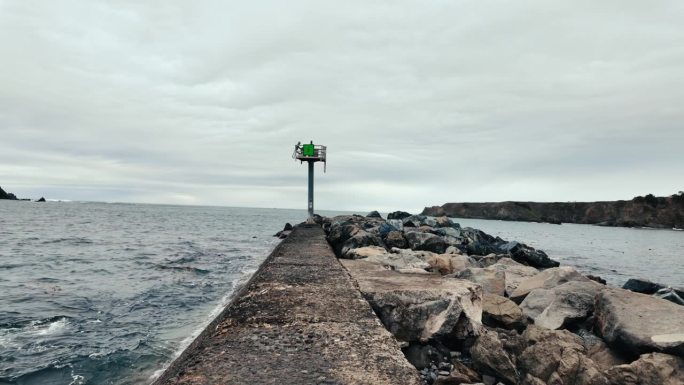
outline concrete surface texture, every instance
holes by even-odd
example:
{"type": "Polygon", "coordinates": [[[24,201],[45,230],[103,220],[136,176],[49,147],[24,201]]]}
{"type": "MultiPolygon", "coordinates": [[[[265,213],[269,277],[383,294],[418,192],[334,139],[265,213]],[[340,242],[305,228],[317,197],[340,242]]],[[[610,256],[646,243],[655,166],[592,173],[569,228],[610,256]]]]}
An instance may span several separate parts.
{"type": "Polygon", "coordinates": [[[205,384],[335,384],[389,384],[418,385],[420,381],[416,369],[405,359],[395,338],[384,328],[361,295],[354,281],[336,259],[320,226],[297,226],[274,251],[231,303],[160,377],[154,385],[182,384],[186,385],[205,384]]]}

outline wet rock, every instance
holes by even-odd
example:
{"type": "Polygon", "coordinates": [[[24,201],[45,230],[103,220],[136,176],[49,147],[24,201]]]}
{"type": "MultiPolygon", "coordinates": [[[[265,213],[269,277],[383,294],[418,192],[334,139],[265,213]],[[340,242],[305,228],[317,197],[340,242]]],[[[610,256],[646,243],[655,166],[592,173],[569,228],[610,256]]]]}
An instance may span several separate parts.
{"type": "Polygon", "coordinates": [[[430,268],[430,264],[423,259],[418,257],[413,253],[403,253],[405,252],[393,253],[387,252],[384,248],[375,246],[368,246],[350,250],[347,256],[351,259],[361,259],[367,262],[376,264],[388,267],[394,270],[418,269],[423,270],[430,268]]]}
{"type": "Polygon", "coordinates": [[[401,220],[403,219],[411,216],[411,214],[407,212],[401,211],[396,211],[388,214],[387,219],[396,219],[401,220]]]}
{"type": "Polygon", "coordinates": [[[635,278],[631,278],[623,285],[623,289],[645,294],[655,294],[659,290],[665,287],[665,285],[655,283],[645,279],[635,278]]]}
{"type": "Polygon", "coordinates": [[[496,332],[484,329],[471,348],[470,353],[476,370],[481,373],[491,375],[504,380],[510,384],[515,384],[518,380],[518,372],[515,365],[506,351],[496,332]]]}
{"type": "Polygon", "coordinates": [[[414,250],[421,250],[430,251],[439,254],[444,253],[449,245],[445,241],[442,237],[429,233],[414,231],[405,232],[405,237],[410,248],[414,250]]]}
{"type": "Polygon", "coordinates": [[[521,331],[524,329],[527,323],[522,311],[519,306],[509,299],[499,295],[487,294],[483,294],[483,313],[482,320],[483,324],[491,327],[507,329],[513,329],[521,331]]]}
{"type": "Polygon", "coordinates": [[[534,320],[535,325],[550,329],[567,328],[571,325],[585,320],[594,310],[594,299],[597,292],[606,287],[593,281],[570,281],[550,289],[533,289],[522,302],[520,306],[524,314],[534,320]]]}
{"type": "Polygon", "coordinates": [[[521,282],[515,290],[510,296],[513,301],[520,303],[532,290],[541,288],[544,289],[549,289],[570,281],[590,281],[590,280],[573,268],[568,266],[562,266],[564,267],[551,268],[538,273],[538,274],[521,282]]]}
{"type": "Polygon", "coordinates": [[[684,359],[667,354],[657,353],[642,354],[639,359],[629,364],[615,366],[605,372],[610,381],[610,385],[684,385],[684,359]]]}
{"type": "Polygon", "coordinates": [[[581,338],[565,330],[549,330],[531,324],[523,334],[526,347],[518,359],[518,367],[523,378],[523,384],[595,385],[607,385],[608,381],[599,368],[591,359],[586,356],[586,351],[581,338]]]}
{"type": "Polygon", "coordinates": [[[465,279],[480,284],[483,289],[483,293],[492,294],[503,296],[505,295],[505,271],[489,268],[468,268],[453,275],[454,278],[465,279]]]}
{"type": "Polygon", "coordinates": [[[500,258],[497,263],[490,266],[493,270],[494,269],[506,272],[506,295],[510,296],[520,284],[522,282],[538,274],[540,272],[535,268],[521,264],[509,258],[500,258]]]}
{"type": "Polygon", "coordinates": [[[402,249],[408,247],[408,244],[401,231],[391,231],[385,236],[384,241],[385,245],[389,248],[400,248],[402,249]]]}
{"type": "Polygon", "coordinates": [[[671,302],[675,303],[679,305],[684,305],[684,299],[681,298],[674,289],[670,288],[665,288],[658,290],[654,295],[654,297],[667,300],[671,302]]]}
{"type": "Polygon", "coordinates": [[[508,252],[514,260],[527,265],[539,268],[550,268],[559,266],[559,262],[556,261],[549,258],[547,254],[540,250],[537,250],[524,244],[513,241],[500,246],[500,250],[508,252]]]}
{"type": "Polygon", "coordinates": [[[660,352],[682,356],[684,352],[684,307],[665,300],[642,294],[620,289],[608,288],[597,293],[595,307],[596,329],[610,346],[621,349],[634,355],[651,352],[660,352]]]}
{"type": "Polygon", "coordinates": [[[592,275],[588,274],[590,275],[586,275],[586,277],[593,281],[594,281],[603,285],[607,285],[607,281],[601,277],[599,276],[592,275]]]}
{"type": "Polygon", "coordinates": [[[366,217],[371,218],[382,218],[381,214],[377,211],[374,210],[374,211],[369,212],[366,216],[366,217]]]}
{"type": "Polygon", "coordinates": [[[468,281],[449,279],[445,279],[440,276],[419,274],[403,274],[380,268],[370,268],[361,261],[355,260],[340,260],[344,266],[356,280],[362,293],[387,329],[400,340],[410,342],[426,342],[430,340],[458,336],[465,337],[475,335],[481,327],[482,307],[482,293],[480,287],[468,281]]]}

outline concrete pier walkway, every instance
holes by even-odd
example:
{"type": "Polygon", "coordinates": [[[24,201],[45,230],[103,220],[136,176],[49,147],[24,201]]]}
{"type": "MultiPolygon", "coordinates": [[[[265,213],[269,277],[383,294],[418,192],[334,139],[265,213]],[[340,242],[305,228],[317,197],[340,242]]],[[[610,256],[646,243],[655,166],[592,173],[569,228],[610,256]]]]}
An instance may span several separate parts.
{"type": "Polygon", "coordinates": [[[384,328],[361,295],[354,281],[336,259],[319,226],[298,226],[273,252],[250,281],[229,305],[161,376],[154,385],[185,384],[277,384],[283,385],[329,384],[420,385],[416,369],[405,359],[394,337],[384,328]]]}

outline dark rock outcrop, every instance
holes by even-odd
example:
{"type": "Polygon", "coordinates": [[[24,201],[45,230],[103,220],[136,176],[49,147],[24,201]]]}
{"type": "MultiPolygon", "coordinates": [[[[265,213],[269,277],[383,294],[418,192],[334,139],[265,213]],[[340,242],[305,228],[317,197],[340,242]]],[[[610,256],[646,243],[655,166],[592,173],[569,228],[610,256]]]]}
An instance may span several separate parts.
{"type": "Polygon", "coordinates": [[[16,196],[14,194],[5,192],[0,186],[0,199],[9,200],[18,200],[16,196]]]}
{"type": "Polygon", "coordinates": [[[379,212],[374,210],[367,214],[366,217],[371,218],[382,218],[381,214],[379,212]]]}
{"type": "MultiPolygon", "coordinates": [[[[651,295],[655,294],[660,290],[669,288],[668,286],[660,283],[655,283],[645,279],[639,278],[631,278],[624,284],[622,288],[628,290],[639,293],[647,294],[651,295]]],[[[676,295],[684,299],[684,289],[671,288],[676,294],[676,295]]]]}
{"type": "Polygon", "coordinates": [[[412,214],[402,211],[396,211],[388,214],[387,219],[394,219],[403,220],[403,219],[411,216],[412,214]]]}
{"type": "Polygon", "coordinates": [[[533,248],[521,243],[513,241],[504,244],[499,247],[501,251],[509,253],[513,259],[519,262],[533,267],[542,268],[558,267],[560,263],[552,259],[544,252],[533,248]]]}
{"type": "Polygon", "coordinates": [[[42,197],[40,198],[35,202],[46,202],[46,199],[44,197],[42,197]]]}

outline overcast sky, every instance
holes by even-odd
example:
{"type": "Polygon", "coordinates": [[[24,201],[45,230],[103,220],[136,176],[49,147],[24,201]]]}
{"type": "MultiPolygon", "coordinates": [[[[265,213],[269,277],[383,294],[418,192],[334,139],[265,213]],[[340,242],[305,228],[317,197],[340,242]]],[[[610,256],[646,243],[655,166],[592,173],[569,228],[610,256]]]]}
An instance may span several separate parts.
{"type": "Polygon", "coordinates": [[[422,207],[450,202],[520,200],[555,201],[624,199],[648,193],[668,195],[684,189],[684,2],[631,0],[515,1],[203,1],[54,1],[0,0],[0,186],[23,197],[79,200],[306,208],[306,168],[290,158],[295,143],[312,141],[329,146],[328,171],[316,167],[316,206],[322,209],[419,211],[422,207]]]}

